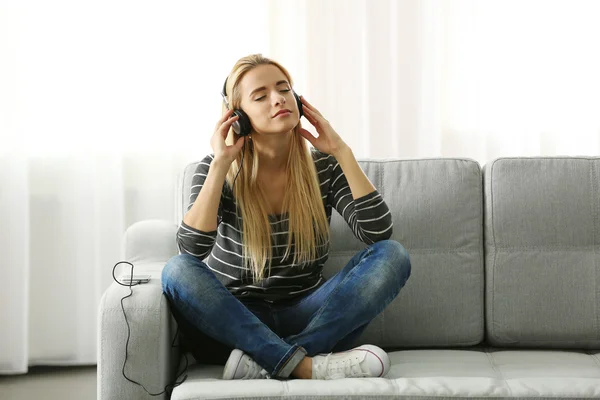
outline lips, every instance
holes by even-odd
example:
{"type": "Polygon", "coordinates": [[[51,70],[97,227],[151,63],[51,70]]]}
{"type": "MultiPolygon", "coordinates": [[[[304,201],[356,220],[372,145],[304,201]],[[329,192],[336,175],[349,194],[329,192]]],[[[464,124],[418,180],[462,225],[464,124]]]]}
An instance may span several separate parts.
{"type": "Polygon", "coordinates": [[[291,110],[287,109],[281,109],[283,110],[279,110],[273,117],[274,118],[278,116],[279,115],[287,113],[291,113],[291,110]]]}

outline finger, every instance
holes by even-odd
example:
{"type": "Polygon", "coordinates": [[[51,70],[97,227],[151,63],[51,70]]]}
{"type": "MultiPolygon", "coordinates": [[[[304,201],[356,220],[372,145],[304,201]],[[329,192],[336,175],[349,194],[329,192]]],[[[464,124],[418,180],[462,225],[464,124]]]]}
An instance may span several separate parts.
{"type": "Polygon", "coordinates": [[[236,115],[228,119],[222,123],[220,128],[223,129],[228,129],[233,123],[239,119],[240,118],[236,115]]]}
{"type": "Polygon", "coordinates": [[[226,137],[232,124],[240,118],[237,115],[223,122],[219,128],[219,130],[224,138],[225,137],[226,137]]]}
{"type": "Polygon", "coordinates": [[[305,116],[312,125],[314,125],[318,124],[318,121],[315,113],[314,112],[314,111],[307,109],[305,109],[305,113],[304,114],[305,116]]]}
{"type": "Polygon", "coordinates": [[[225,112],[217,122],[215,126],[215,130],[219,129],[220,126],[232,115],[233,111],[234,110],[230,109],[225,112]]]}
{"type": "Polygon", "coordinates": [[[310,110],[318,114],[319,115],[321,115],[319,111],[302,96],[300,96],[300,98],[303,104],[304,105],[310,110]]]}
{"type": "Polygon", "coordinates": [[[308,111],[308,113],[313,119],[317,119],[322,118],[324,117],[316,111],[312,109],[307,108],[304,110],[308,111]]]}
{"type": "Polygon", "coordinates": [[[314,141],[316,138],[308,131],[302,128],[299,131],[300,134],[312,144],[314,145],[314,141]]]}
{"type": "Polygon", "coordinates": [[[244,143],[245,139],[245,137],[243,136],[239,138],[235,144],[235,146],[239,149],[241,149],[244,143]]]}
{"type": "Polygon", "coordinates": [[[233,112],[233,109],[228,109],[222,116],[219,121],[219,123],[221,123],[225,121],[230,117],[233,112]]]}

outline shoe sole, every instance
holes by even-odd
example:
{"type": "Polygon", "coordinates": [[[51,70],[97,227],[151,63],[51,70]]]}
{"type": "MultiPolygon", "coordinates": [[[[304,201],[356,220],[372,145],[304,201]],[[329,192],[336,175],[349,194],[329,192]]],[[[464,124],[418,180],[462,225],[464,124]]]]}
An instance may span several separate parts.
{"type": "Polygon", "coordinates": [[[236,375],[238,369],[240,364],[241,358],[244,356],[244,352],[238,349],[233,349],[225,365],[223,374],[222,379],[225,380],[233,380],[236,375]]]}

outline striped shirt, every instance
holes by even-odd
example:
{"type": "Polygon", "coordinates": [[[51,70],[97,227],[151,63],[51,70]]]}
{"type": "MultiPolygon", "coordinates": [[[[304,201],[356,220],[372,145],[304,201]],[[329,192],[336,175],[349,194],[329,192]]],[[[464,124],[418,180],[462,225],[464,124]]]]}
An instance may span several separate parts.
{"type": "MultiPolygon", "coordinates": [[[[225,181],[218,208],[217,229],[209,232],[198,230],[189,226],[182,221],[177,233],[176,239],[180,254],[190,254],[203,261],[230,293],[239,298],[256,298],[271,302],[306,296],[326,282],[321,272],[329,254],[329,243],[319,247],[316,258],[307,263],[295,265],[291,263],[294,256],[283,259],[287,244],[288,226],[287,212],[281,215],[269,215],[272,231],[273,256],[270,273],[265,269],[265,278],[258,282],[253,282],[251,272],[244,267],[242,261],[242,237],[241,216],[236,217],[237,206],[230,187],[225,181]]],[[[330,223],[333,207],[342,216],[358,239],[367,244],[390,238],[393,224],[389,208],[377,190],[354,200],[349,185],[340,165],[334,157],[312,148],[312,154],[316,167],[328,223],[330,223]]],[[[204,183],[214,155],[210,153],[198,165],[193,177],[187,212],[192,207],[204,183]]],[[[293,256],[295,249],[292,243],[291,252],[293,256]]]]}

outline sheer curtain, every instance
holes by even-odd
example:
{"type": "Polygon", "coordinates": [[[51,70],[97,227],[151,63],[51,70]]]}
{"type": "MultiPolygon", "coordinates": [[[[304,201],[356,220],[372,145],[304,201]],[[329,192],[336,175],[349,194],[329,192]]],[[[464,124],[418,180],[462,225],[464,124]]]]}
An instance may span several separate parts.
{"type": "Polygon", "coordinates": [[[24,373],[32,365],[71,365],[96,363],[97,308],[102,294],[112,281],[111,269],[121,258],[121,239],[126,228],[139,220],[152,219],[175,221],[175,191],[179,175],[187,163],[196,161],[211,151],[209,141],[221,110],[221,87],[228,72],[240,55],[257,52],[269,53],[267,3],[261,1],[195,2],[172,2],[118,1],[88,2],[59,0],[55,2],[0,1],[0,290],[0,374],[24,373]]]}
{"type": "Polygon", "coordinates": [[[482,165],[495,158],[505,156],[566,155],[597,155],[600,151],[600,58],[597,41],[600,36],[600,2],[594,0],[554,1],[532,0],[441,0],[315,1],[298,2],[301,13],[289,7],[287,2],[273,2],[279,15],[273,22],[270,35],[280,35],[280,40],[273,44],[273,51],[287,65],[294,65],[302,78],[300,82],[306,98],[319,108],[359,156],[374,157],[468,157],[476,160],[482,165]]]}
{"type": "Polygon", "coordinates": [[[225,76],[239,56],[260,52],[281,62],[293,74],[296,89],[323,113],[359,157],[468,157],[483,164],[497,157],[541,155],[599,155],[600,145],[600,53],[596,50],[600,29],[600,3],[595,1],[357,0],[178,2],[107,1],[95,4],[75,1],[36,2],[0,1],[0,374],[25,373],[29,366],[92,364],[96,363],[96,318],[99,299],[112,280],[111,269],[121,258],[121,238],[127,226],[144,219],[164,219],[176,222],[175,187],[184,166],[211,152],[209,141],[221,108],[220,90],[225,76]]]}

